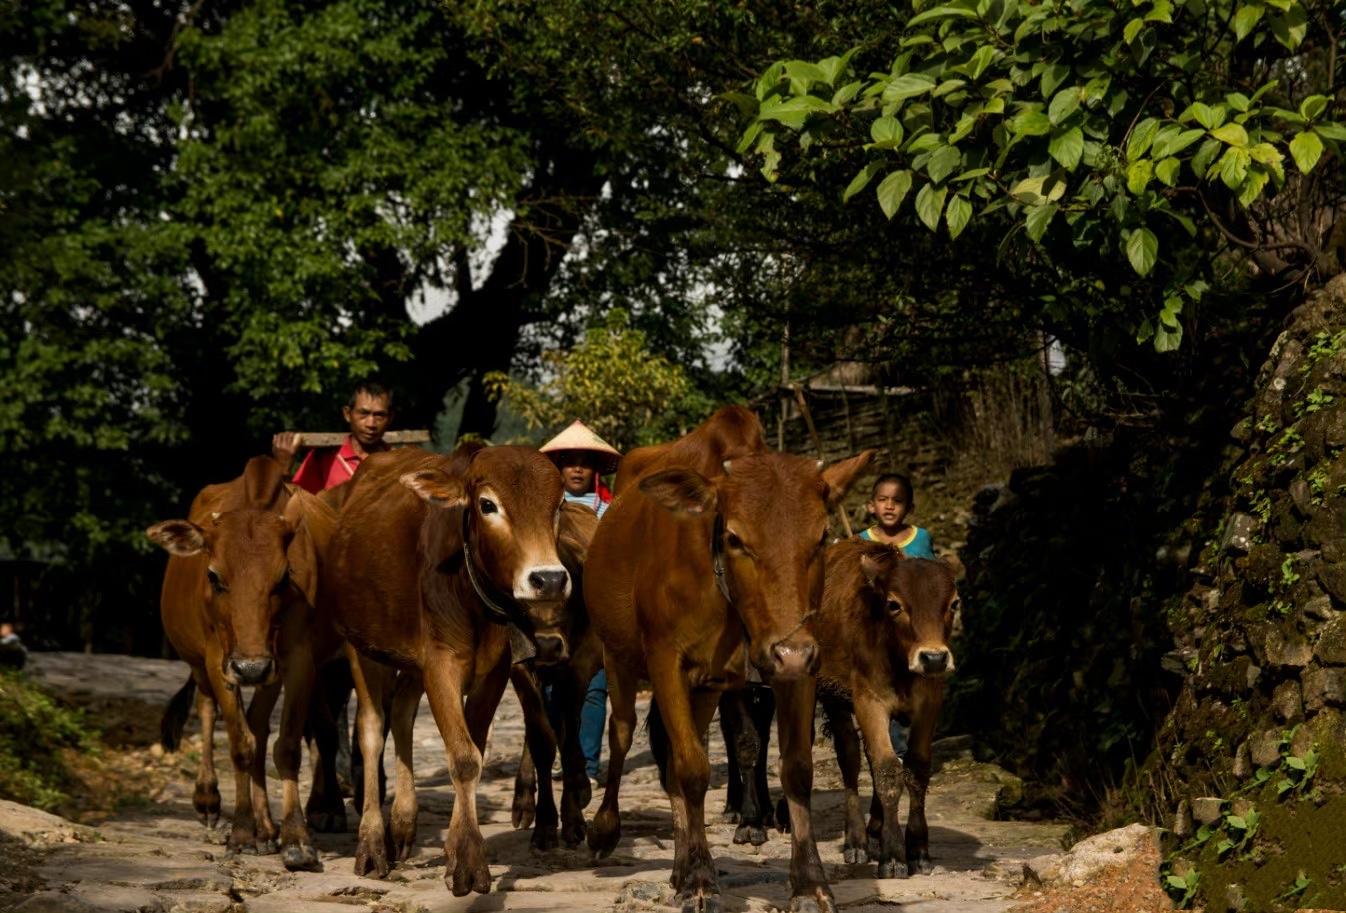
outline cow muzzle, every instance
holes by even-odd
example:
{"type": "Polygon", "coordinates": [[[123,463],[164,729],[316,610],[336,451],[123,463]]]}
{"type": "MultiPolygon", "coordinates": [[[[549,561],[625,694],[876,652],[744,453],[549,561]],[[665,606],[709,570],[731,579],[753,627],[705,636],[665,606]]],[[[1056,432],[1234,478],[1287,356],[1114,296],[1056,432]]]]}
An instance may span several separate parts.
{"type": "Polygon", "coordinates": [[[942,676],[954,670],[954,662],[951,652],[946,648],[932,649],[928,648],[916,649],[908,670],[916,674],[928,676],[942,676]]]}
{"type": "Polygon", "coordinates": [[[515,585],[515,597],[521,600],[564,600],[570,595],[570,577],[564,566],[554,565],[552,566],[534,566],[521,574],[515,585]]]}
{"type": "Polygon", "coordinates": [[[768,654],[770,675],[773,681],[790,681],[816,674],[820,657],[817,642],[811,637],[796,636],[787,640],[778,641],[769,647],[768,654]]]}
{"type": "Polygon", "coordinates": [[[535,639],[537,650],[536,662],[543,665],[551,665],[567,661],[569,657],[567,640],[563,636],[555,634],[538,634],[535,639]]]}
{"type": "Polygon", "coordinates": [[[231,656],[225,664],[225,678],[235,684],[246,686],[255,686],[268,683],[274,678],[275,662],[271,657],[248,658],[236,656],[231,656]]]}

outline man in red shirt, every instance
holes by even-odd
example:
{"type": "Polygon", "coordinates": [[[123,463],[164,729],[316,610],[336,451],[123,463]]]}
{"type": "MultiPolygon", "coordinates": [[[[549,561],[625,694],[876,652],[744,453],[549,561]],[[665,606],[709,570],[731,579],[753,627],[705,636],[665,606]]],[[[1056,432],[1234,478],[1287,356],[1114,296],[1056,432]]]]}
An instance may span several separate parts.
{"type": "MultiPolygon", "coordinates": [[[[349,480],[360,463],[368,454],[388,449],[382,439],[392,419],[392,392],[378,383],[367,380],[357,385],[347,405],[343,406],[343,414],[351,433],[340,447],[315,448],[308,452],[293,479],[294,483],[314,494],[349,480]]],[[[279,432],[273,439],[273,455],[287,470],[292,464],[298,449],[296,431],[279,432]]]]}

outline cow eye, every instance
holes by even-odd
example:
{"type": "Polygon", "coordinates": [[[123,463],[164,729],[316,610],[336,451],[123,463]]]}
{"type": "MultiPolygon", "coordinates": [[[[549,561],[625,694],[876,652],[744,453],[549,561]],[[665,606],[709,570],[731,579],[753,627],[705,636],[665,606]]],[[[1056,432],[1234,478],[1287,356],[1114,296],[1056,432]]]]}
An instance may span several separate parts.
{"type": "Polygon", "coordinates": [[[743,550],[743,543],[739,536],[731,531],[726,533],[726,543],[730,549],[743,550]]]}
{"type": "Polygon", "coordinates": [[[479,510],[482,515],[486,515],[493,514],[498,512],[498,506],[491,500],[487,498],[481,498],[479,501],[479,510]]]}
{"type": "Polygon", "coordinates": [[[208,578],[212,588],[217,593],[223,593],[227,592],[227,587],[213,568],[208,568],[207,571],[208,578]]]}
{"type": "Polygon", "coordinates": [[[896,599],[888,598],[885,608],[890,615],[897,616],[901,614],[902,610],[902,606],[896,599]]]}

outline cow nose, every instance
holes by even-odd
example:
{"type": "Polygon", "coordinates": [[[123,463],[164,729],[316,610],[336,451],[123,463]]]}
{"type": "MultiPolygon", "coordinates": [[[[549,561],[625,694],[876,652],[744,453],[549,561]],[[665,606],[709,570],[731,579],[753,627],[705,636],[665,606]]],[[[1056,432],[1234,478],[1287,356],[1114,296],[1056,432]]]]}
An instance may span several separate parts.
{"type": "Polygon", "coordinates": [[[252,659],[235,658],[230,658],[229,665],[240,685],[258,685],[268,680],[272,670],[273,662],[270,658],[252,659]]]}
{"type": "Polygon", "coordinates": [[[537,654],[537,662],[544,664],[552,664],[568,660],[568,650],[565,638],[559,635],[544,635],[536,636],[537,654]]]}
{"type": "Polygon", "coordinates": [[[569,581],[568,573],[563,569],[542,569],[530,572],[528,578],[530,584],[539,597],[548,598],[555,598],[565,595],[566,587],[569,581]]]}
{"type": "Polygon", "coordinates": [[[949,654],[947,650],[922,650],[919,654],[920,669],[922,674],[934,675],[943,674],[949,667],[949,654]]]}
{"type": "Polygon", "coordinates": [[[810,638],[790,645],[782,641],[774,644],[770,651],[773,668],[773,677],[778,680],[786,681],[801,678],[815,673],[818,662],[818,654],[816,642],[810,638]]]}

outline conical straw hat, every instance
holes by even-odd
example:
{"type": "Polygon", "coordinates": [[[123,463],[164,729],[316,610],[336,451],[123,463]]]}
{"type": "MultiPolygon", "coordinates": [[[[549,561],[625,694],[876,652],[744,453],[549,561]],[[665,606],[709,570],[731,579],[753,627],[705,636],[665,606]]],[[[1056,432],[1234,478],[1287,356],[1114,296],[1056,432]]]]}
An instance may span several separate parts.
{"type": "Polygon", "coordinates": [[[591,451],[596,455],[597,468],[600,473],[607,474],[615,472],[621,457],[621,453],[603,440],[581,422],[577,420],[568,427],[538,449],[542,453],[553,453],[571,450],[591,451]]]}

